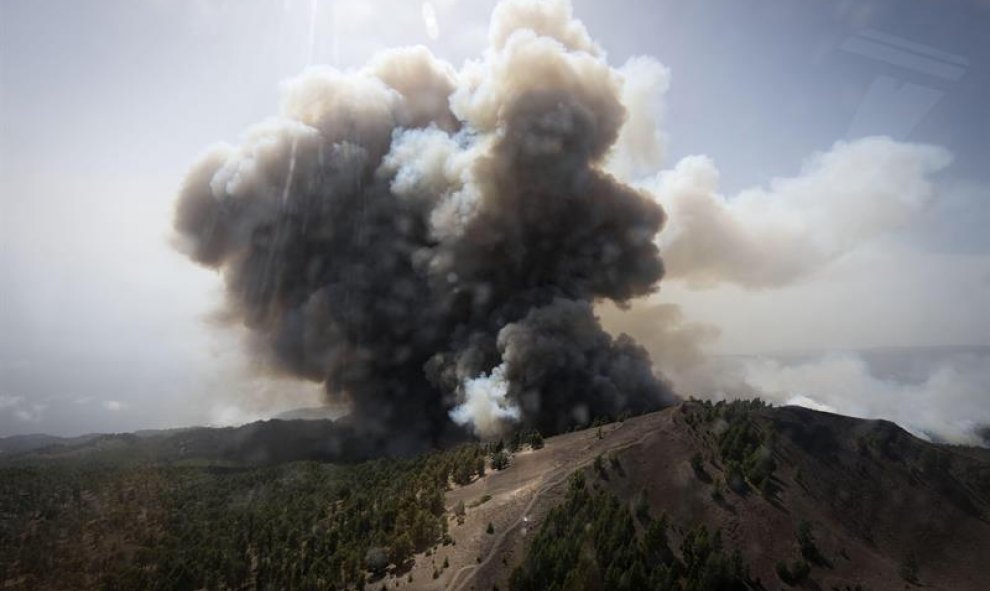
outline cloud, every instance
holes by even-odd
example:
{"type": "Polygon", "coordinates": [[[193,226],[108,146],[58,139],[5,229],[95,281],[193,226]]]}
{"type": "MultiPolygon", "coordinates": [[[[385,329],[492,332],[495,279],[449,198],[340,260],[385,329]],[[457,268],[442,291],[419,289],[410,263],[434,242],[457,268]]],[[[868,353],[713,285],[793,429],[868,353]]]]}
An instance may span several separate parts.
{"type": "Polygon", "coordinates": [[[425,29],[429,38],[436,41],[439,37],[439,28],[437,16],[437,12],[432,2],[424,2],[422,6],[422,15],[425,29]]]}
{"type": "Polygon", "coordinates": [[[23,396],[15,396],[0,394],[0,409],[4,409],[19,406],[24,400],[23,396]]]}
{"type": "Polygon", "coordinates": [[[48,408],[47,404],[38,403],[28,406],[24,406],[16,409],[13,414],[19,421],[26,422],[36,423],[41,421],[44,411],[48,408]]]}
{"type": "Polygon", "coordinates": [[[127,406],[125,404],[119,401],[115,400],[104,400],[102,404],[105,409],[112,412],[116,412],[122,410],[127,406]]]}

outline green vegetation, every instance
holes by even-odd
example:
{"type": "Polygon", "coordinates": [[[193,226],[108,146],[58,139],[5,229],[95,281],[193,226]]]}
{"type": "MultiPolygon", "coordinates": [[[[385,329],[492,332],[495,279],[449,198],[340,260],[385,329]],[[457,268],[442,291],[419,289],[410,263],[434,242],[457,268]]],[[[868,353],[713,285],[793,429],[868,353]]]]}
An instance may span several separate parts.
{"type": "MultiPolygon", "coordinates": [[[[754,412],[766,408],[766,403],[758,399],[749,401],[720,401],[716,403],[695,401],[695,405],[685,419],[694,431],[704,428],[714,436],[719,459],[724,467],[725,481],[728,487],[739,494],[745,493],[751,485],[768,497],[773,495],[773,476],[777,466],[773,453],[773,437],[756,419],[754,412]]],[[[699,477],[704,478],[705,474],[701,454],[695,454],[691,460],[692,468],[699,477]]]]}
{"type": "Polygon", "coordinates": [[[776,563],[776,572],[779,578],[785,583],[789,585],[796,585],[804,581],[810,573],[810,566],[804,559],[798,559],[789,565],[784,561],[780,561],[776,563]]]}
{"type": "Polygon", "coordinates": [[[602,454],[598,454],[595,458],[593,464],[594,469],[600,478],[607,480],[608,479],[608,475],[603,458],[602,454]]]}
{"type": "Polygon", "coordinates": [[[509,451],[514,453],[519,450],[525,445],[529,445],[533,450],[540,449],[544,446],[543,437],[539,431],[533,428],[521,429],[515,431],[509,441],[507,447],[509,451]]]}
{"type": "Polygon", "coordinates": [[[697,477],[702,477],[706,476],[702,454],[700,452],[696,452],[691,456],[690,461],[692,469],[697,477]]]}
{"type": "Polygon", "coordinates": [[[800,551],[804,559],[811,563],[823,566],[830,566],[829,562],[820,551],[815,542],[811,524],[802,520],[799,525],[797,533],[797,539],[800,551]]]}
{"type": "Polygon", "coordinates": [[[789,585],[798,585],[809,576],[812,565],[831,567],[830,561],[826,559],[816,544],[812,526],[807,520],[801,520],[797,529],[796,538],[801,557],[790,563],[780,561],[776,563],[776,573],[783,582],[789,585]]]}
{"type": "Polygon", "coordinates": [[[509,455],[506,450],[500,449],[492,454],[491,458],[491,462],[493,469],[501,471],[508,467],[509,463],[509,455]]]}
{"type": "Polygon", "coordinates": [[[635,504],[635,515],[640,524],[645,526],[649,525],[651,521],[650,508],[647,494],[645,489],[640,491],[635,504]]]}
{"type": "Polygon", "coordinates": [[[524,562],[512,574],[509,587],[514,591],[554,591],[592,589],[608,589],[612,591],[659,589],[683,591],[729,591],[748,588],[748,572],[738,552],[728,553],[723,549],[720,532],[710,532],[703,526],[692,529],[683,538],[679,560],[669,546],[666,516],[652,521],[644,533],[636,529],[632,511],[611,493],[587,485],[583,471],[572,475],[565,502],[551,511],[534,538],[524,562]]]}
{"type": "Polygon", "coordinates": [[[914,553],[910,553],[899,569],[899,573],[902,579],[909,583],[918,584],[918,564],[914,553]]]}
{"type": "Polygon", "coordinates": [[[370,578],[408,561],[415,553],[447,540],[444,495],[453,482],[464,482],[476,474],[477,459],[489,453],[483,445],[470,445],[405,460],[383,459],[347,466],[298,461],[273,467],[242,468],[167,465],[111,465],[66,461],[2,466],[0,474],[0,587],[18,581],[19,588],[187,589],[202,588],[288,588],[329,589],[360,588],[370,578]]]}

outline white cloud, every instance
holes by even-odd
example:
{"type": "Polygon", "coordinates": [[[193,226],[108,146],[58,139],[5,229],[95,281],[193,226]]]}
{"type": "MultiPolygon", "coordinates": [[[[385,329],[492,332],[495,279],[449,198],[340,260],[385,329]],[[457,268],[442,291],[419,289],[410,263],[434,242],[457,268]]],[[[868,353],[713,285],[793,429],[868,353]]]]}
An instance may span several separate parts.
{"type": "Polygon", "coordinates": [[[123,403],[116,400],[104,400],[103,403],[103,407],[107,410],[112,412],[116,412],[121,410],[127,406],[123,403]]]}
{"type": "Polygon", "coordinates": [[[424,2],[422,6],[422,15],[425,29],[429,38],[434,41],[439,38],[439,28],[437,16],[437,12],[434,6],[431,2],[424,2]]]}
{"type": "Polygon", "coordinates": [[[18,408],[13,413],[17,419],[23,422],[27,422],[36,423],[40,421],[44,412],[48,406],[47,404],[34,404],[30,406],[18,408]]]}
{"type": "Polygon", "coordinates": [[[15,396],[0,394],[0,409],[15,407],[19,405],[24,400],[23,396],[15,396]]]}

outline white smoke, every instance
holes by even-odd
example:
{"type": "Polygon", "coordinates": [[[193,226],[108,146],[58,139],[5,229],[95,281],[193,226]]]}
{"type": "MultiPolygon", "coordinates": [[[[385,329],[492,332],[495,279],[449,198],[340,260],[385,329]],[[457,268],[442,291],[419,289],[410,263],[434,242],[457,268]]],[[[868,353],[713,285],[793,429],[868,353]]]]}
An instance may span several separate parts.
{"type": "Polygon", "coordinates": [[[632,180],[653,175],[661,168],[665,157],[667,137],[662,128],[664,112],[663,98],[669,87],[671,74],[668,68],[653,58],[644,56],[630,58],[619,70],[622,76],[622,100],[627,110],[627,118],[607,163],[607,169],[618,177],[632,180]]]}
{"type": "Polygon", "coordinates": [[[463,385],[464,402],[450,411],[450,418],[459,425],[470,426],[476,434],[484,438],[492,437],[502,431],[506,422],[517,421],[520,417],[520,409],[509,401],[507,397],[510,384],[505,375],[506,367],[502,364],[493,369],[490,374],[466,380],[463,385]]]}
{"type": "MultiPolygon", "coordinates": [[[[774,290],[809,280],[833,262],[917,221],[939,196],[934,176],[950,165],[953,156],[943,148],[877,136],[839,143],[806,159],[799,174],[725,196],[719,189],[719,171],[711,157],[700,155],[685,157],[668,170],[661,170],[667,139],[662,126],[671,71],[652,59],[638,57],[623,67],[623,100],[628,116],[609,158],[608,169],[621,178],[633,180],[656,197],[669,216],[659,241],[667,272],[666,278],[692,290],[725,287],[760,290],[772,299],[774,290]]],[[[707,349],[718,342],[720,327],[685,319],[678,305],[655,296],[634,301],[626,308],[600,302],[595,309],[612,335],[627,333],[649,350],[656,369],[670,380],[680,395],[708,398],[760,396],[779,404],[794,404],[856,416],[894,420],[912,430],[957,442],[975,442],[974,428],[990,421],[990,407],[983,402],[990,391],[990,371],[979,363],[944,363],[932,369],[923,381],[911,383],[873,376],[865,362],[854,354],[824,357],[792,367],[769,359],[727,359],[708,356],[707,349]]]]}
{"type": "Polygon", "coordinates": [[[938,363],[921,382],[911,383],[875,376],[862,358],[854,354],[835,354],[816,360],[787,366],[778,360],[764,359],[747,361],[742,367],[742,382],[768,400],[781,404],[792,404],[864,418],[881,418],[894,421],[918,435],[935,437],[955,443],[980,444],[975,430],[990,423],[990,406],[986,403],[990,392],[990,356],[963,355],[938,363]]]}
{"type": "Polygon", "coordinates": [[[422,6],[422,15],[425,29],[427,34],[430,39],[436,41],[439,37],[439,27],[436,9],[431,2],[424,2],[422,6]]]}
{"type": "Polygon", "coordinates": [[[719,173],[711,159],[699,155],[686,158],[657,178],[655,193],[670,215],[669,227],[661,234],[661,243],[669,278],[683,279],[692,287],[712,287],[721,283],[733,283],[746,288],[782,287],[811,274],[833,260],[878,237],[902,227],[923,211],[936,196],[931,176],[949,165],[952,156],[941,147],[898,142],[886,137],[872,137],[849,142],[837,142],[829,151],[809,157],[798,177],[773,179],[768,188],[751,188],[729,198],[718,192],[719,173]]]}

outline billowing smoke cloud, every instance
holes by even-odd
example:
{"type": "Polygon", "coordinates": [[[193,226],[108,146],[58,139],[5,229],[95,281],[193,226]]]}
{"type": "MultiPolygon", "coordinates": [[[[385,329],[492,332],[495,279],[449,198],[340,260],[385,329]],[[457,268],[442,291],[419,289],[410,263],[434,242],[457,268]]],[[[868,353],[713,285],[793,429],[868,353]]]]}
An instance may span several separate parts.
{"type": "MultiPolygon", "coordinates": [[[[709,157],[691,156],[643,183],[670,214],[669,226],[658,237],[668,270],[668,280],[678,281],[693,289],[706,289],[728,284],[748,289],[770,289],[788,286],[813,275],[837,258],[903,226],[915,219],[936,196],[931,176],[948,165],[951,156],[942,148],[875,137],[835,145],[831,150],[808,159],[799,176],[771,181],[769,188],[750,188],[728,198],[718,192],[718,171],[709,157]]],[[[677,304],[642,298],[621,309],[606,303],[598,304],[604,325],[614,334],[628,333],[644,345],[658,366],[682,395],[715,396],[731,393],[746,396],[759,395],[763,391],[744,381],[737,372],[726,372],[724,364],[711,363],[704,349],[718,340],[719,327],[685,321],[677,304]]],[[[660,122],[651,112],[659,112],[664,85],[653,85],[652,110],[642,109],[646,121],[660,122]]],[[[629,156],[619,160],[619,169],[629,169],[629,156]]],[[[662,133],[653,135],[659,144],[662,133]]]]}
{"type": "MultiPolygon", "coordinates": [[[[315,68],[286,83],[280,115],[249,130],[238,146],[219,146],[202,157],[185,178],[174,223],[179,246],[194,262],[221,270],[227,287],[227,313],[250,328],[253,343],[276,371],[324,383],[328,397],[348,399],[357,421],[369,432],[435,440],[465,425],[486,436],[516,418],[550,432],[606,414],[657,408],[673,400],[667,384],[653,375],[648,354],[627,337],[613,338],[599,326],[591,304],[603,298],[621,302],[653,292],[664,271],[655,237],[666,219],[655,199],[604,171],[611,149],[632,119],[623,101],[631,92],[621,71],[612,68],[565,2],[507,2],[495,9],[487,52],[458,71],[420,47],[386,52],[357,72],[315,68]]],[[[650,141],[635,137],[622,146],[650,141]]]]}
{"type": "Polygon", "coordinates": [[[926,207],[936,195],[930,177],[952,161],[948,151],[935,146],[897,142],[887,137],[872,137],[834,145],[830,151],[810,157],[799,176],[773,180],[769,188],[752,188],[728,198],[718,193],[718,172],[710,158],[697,156],[682,159],[673,169],[658,175],[655,192],[672,217],[670,229],[662,235],[661,245],[672,278],[684,279],[693,287],[707,287],[730,282],[746,288],[781,287],[802,278],[872,239],[904,226],[926,207]]]}
{"type": "Polygon", "coordinates": [[[625,63],[620,70],[624,80],[622,93],[623,101],[627,108],[628,118],[609,157],[608,170],[620,178],[635,179],[654,175],[662,167],[666,151],[666,137],[662,129],[664,110],[663,98],[669,88],[671,74],[669,69],[654,59],[646,56],[636,56],[625,63]]]}
{"type": "Polygon", "coordinates": [[[595,308],[603,324],[611,334],[627,334],[647,350],[657,370],[668,379],[681,396],[703,397],[712,390],[707,377],[710,371],[706,349],[718,341],[720,334],[719,328],[713,325],[688,321],[677,304],[644,299],[632,302],[628,307],[622,308],[610,302],[602,302],[595,308]]]}
{"type": "MultiPolygon", "coordinates": [[[[638,70],[637,85],[626,84],[625,99],[640,126],[625,129],[608,165],[617,176],[635,180],[661,203],[671,218],[658,240],[667,266],[667,279],[693,290],[732,286],[748,290],[774,290],[808,280],[832,262],[915,221],[938,196],[933,176],[948,166],[952,156],[943,148],[876,137],[836,143],[830,150],[809,157],[797,177],[775,179],[766,187],[754,187],[727,197],[719,192],[719,171],[708,156],[685,157],[668,170],[658,173],[664,152],[664,135],[660,127],[670,74],[664,67],[648,61],[623,67],[638,70]]],[[[596,306],[605,327],[613,334],[629,333],[648,350],[654,362],[681,395],[714,398],[759,396],[779,404],[798,404],[862,417],[892,419],[918,433],[957,442],[974,442],[979,425],[989,423],[983,402],[990,381],[978,362],[941,363],[915,382],[873,376],[864,360],[853,353],[809,359],[795,366],[768,359],[712,357],[706,350],[719,339],[719,327],[685,320],[677,303],[652,297],[635,300],[622,308],[604,301],[596,306]]]]}

